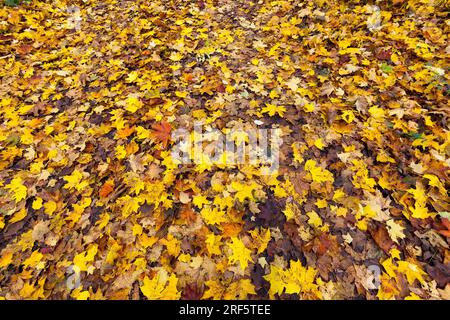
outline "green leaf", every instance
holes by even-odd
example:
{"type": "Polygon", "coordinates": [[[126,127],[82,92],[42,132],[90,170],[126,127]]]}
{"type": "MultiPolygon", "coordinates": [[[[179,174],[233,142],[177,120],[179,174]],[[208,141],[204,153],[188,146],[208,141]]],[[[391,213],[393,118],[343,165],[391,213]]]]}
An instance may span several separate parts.
{"type": "Polygon", "coordinates": [[[385,73],[389,73],[393,72],[393,70],[392,66],[386,65],[388,64],[383,63],[381,66],[381,70],[385,73]]]}
{"type": "Polygon", "coordinates": [[[424,138],[423,137],[422,133],[416,132],[409,132],[407,135],[411,138],[415,140],[420,139],[424,138]]]}
{"type": "Polygon", "coordinates": [[[20,0],[5,0],[4,4],[11,7],[15,7],[19,5],[20,4],[20,0]]]}
{"type": "Polygon", "coordinates": [[[443,218],[445,218],[450,220],[450,212],[449,212],[441,211],[443,212],[439,212],[439,215],[443,218]]]}

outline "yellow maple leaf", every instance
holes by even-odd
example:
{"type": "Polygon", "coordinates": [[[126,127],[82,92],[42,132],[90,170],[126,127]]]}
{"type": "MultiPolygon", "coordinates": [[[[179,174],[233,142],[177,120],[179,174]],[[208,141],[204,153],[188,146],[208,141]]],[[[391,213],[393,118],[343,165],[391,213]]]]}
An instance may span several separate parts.
{"type": "Polygon", "coordinates": [[[137,97],[131,96],[129,97],[128,97],[126,101],[125,108],[126,110],[132,113],[134,113],[143,106],[143,104],[137,97]]]}
{"type": "Polygon", "coordinates": [[[26,259],[23,263],[24,267],[32,266],[35,267],[37,266],[43,257],[43,253],[42,255],[39,251],[35,250],[36,251],[33,251],[29,258],[26,259]]]}
{"type": "Polygon", "coordinates": [[[32,204],[32,208],[35,210],[39,210],[42,206],[43,201],[42,198],[38,197],[37,196],[35,200],[34,200],[32,204]]]}
{"type": "Polygon", "coordinates": [[[143,227],[139,224],[134,224],[132,228],[132,232],[134,236],[137,236],[141,235],[143,231],[143,227]]]}
{"type": "Polygon", "coordinates": [[[269,242],[271,238],[271,234],[270,229],[265,229],[265,231],[262,227],[261,230],[255,229],[249,232],[252,236],[253,240],[252,242],[253,246],[257,249],[258,254],[262,252],[266,249],[269,242]]]}
{"type": "Polygon", "coordinates": [[[109,249],[105,259],[106,263],[107,263],[111,265],[115,263],[114,262],[119,256],[119,252],[122,248],[122,247],[118,242],[113,240],[111,246],[110,244],[109,249]]]}
{"type": "Polygon", "coordinates": [[[398,264],[398,268],[397,270],[405,275],[409,284],[411,285],[417,279],[422,284],[426,283],[422,276],[427,274],[417,265],[406,261],[398,261],[397,264],[398,264]]]}
{"type": "Polygon", "coordinates": [[[397,223],[392,219],[391,219],[386,222],[388,233],[392,240],[398,244],[398,240],[399,238],[401,239],[405,238],[405,236],[403,232],[404,228],[404,227],[397,223]]]}
{"type": "Polygon", "coordinates": [[[232,252],[232,253],[228,258],[229,263],[232,264],[239,262],[239,264],[242,270],[246,269],[249,261],[252,261],[251,254],[251,250],[250,250],[245,246],[241,240],[236,237],[232,237],[231,240],[232,242],[228,244],[232,252]]]}
{"type": "Polygon", "coordinates": [[[305,214],[309,217],[308,223],[316,228],[320,227],[322,224],[323,223],[321,218],[315,211],[311,211],[305,214]]]}
{"type": "Polygon", "coordinates": [[[389,252],[390,256],[393,258],[399,259],[400,261],[400,253],[401,253],[398,249],[394,248],[392,248],[389,252]]]}
{"type": "Polygon", "coordinates": [[[270,57],[275,55],[277,50],[281,45],[281,43],[277,43],[273,46],[272,46],[268,53],[269,58],[270,57]]]}
{"type": "Polygon", "coordinates": [[[144,200],[142,198],[138,197],[132,197],[128,195],[124,196],[119,198],[118,202],[122,205],[122,215],[125,219],[126,218],[132,214],[138,212],[139,209],[141,204],[144,200]]]}
{"type": "Polygon", "coordinates": [[[381,120],[384,118],[385,114],[385,110],[382,108],[375,106],[373,106],[368,110],[371,115],[374,119],[381,120]]]}
{"type": "Polygon", "coordinates": [[[377,298],[380,300],[389,300],[393,298],[395,296],[399,294],[399,291],[396,286],[394,282],[390,280],[388,275],[386,274],[382,274],[381,279],[381,284],[377,293],[377,298]]]}
{"type": "Polygon", "coordinates": [[[179,52],[172,52],[169,58],[171,60],[176,62],[181,60],[182,58],[183,60],[183,54],[179,52]]]}
{"type": "Polygon", "coordinates": [[[322,138],[319,138],[314,141],[314,146],[315,146],[320,150],[324,150],[322,149],[326,146],[325,145],[323,142],[322,138]]]}
{"type": "Polygon", "coordinates": [[[348,209],[344,207],[340,207],[336,208],[336,209],[332,211],[335,212],[336,216],[341,217],[345,217],[347,215],[348,209]]]}
{"type": "Polygon", "coordinates": [[[140,288],[143,294],[150,300],[157,300],[161,299],[166,300],[178,300],[181,296],[181,292],[178,291],[176,285],[177,287],[178,280],[175,274],[168,275],[167,271],[163,269],[159,269],[158,273],[150,280],[146,275],[143,281],[143,285],[140,288]]]}
{"type": "Polygon", "coordinates": [[[411,292],[409,296],[405,297],[404,300],[422,300],[419,296],[412,292],[411,292]]]}
{"type": "Polygon", "coordinates": [[[318,271],[311,267],[306,268],[302,266],[300,261],[290,261],[290,268],[285,272],[284,277],[286,293],[290,294],[297,293],[302,293],[311,292],[315,294],[320,298],[322,296],[318,290],[318,286],[315,282],[315,278],[318,271]]]}
{"type": "Polygon", "coordinates": [[[308,160],[307,160],[304,166],[305,170],[309,172],[312,180],[319,183],[328,181],[333,182],[334,180],[333,174],[329,171],[318,166],[317,165],[316,161],[310,159],[308,160]]]}
{"type": "Polygon", "coordinates": [[[144,232],[139,238],[140,241],[143,247],[146,248],[153,246],[159,239],[156,237],[151,237],[147,236],[144,232]]]}
{"type": "Polygon", "coordinates": [[[116,158],[120,160],[125,158],[127,154],[125,147],[122,145],[117,145],[116,148],[116,158]]]}
{"type": "Polygon", "coordinates": [[[314,103],[306,103],[303,107],[303,109],[304,111],[309,113],[314,111],[315,110],[315,106],[314,103]]]}
{"type": "Polygon", "coordinates": [[[341,117],[345,122],[349,124],[354,121],[355,117],[354,112],[350,110],[346,110],[342,112],[341,117]]]}
{"type": "Polygon", "coordinates": [[[231,186],[236,192],[235,198],[241,202],[244,202],[246,198],[247,199],[253,199],[253,191],[259,186],[254,182],[253,181],[250,185],[242,183],[237,181],[233,181],[231,185],[231,186]]]}
{"type": "Polygon", "coordinates": [[[81,291],[80,288],[78,288],[71,293],[71,297],[75,298],[77,300],[88,300],[90,298],[90,294],[89,291],[81,291]]]}
{"type": "Polygon", "coordinates": [[[16,202],[16,203],[26,198],[27,194],[27,187],[23,185],[23,183],[22,178],[18,177],[12,179],[10,183],[4,187],[14,192],[13,197],[16,202]]]}
{"type": "Polygon", "coordinates": [[[417,205],[417,202],[414,207],[410,206],[409,209],[411,211],[412,215],[413,218],[422,219],[426,219],[432,215],[428,212],[428,210],[426,206],[417,205]]]}
{"type": "Polygon", "coordinates": [[[83,175],[79,170],[75,169],[72,173],[71,175],[67,175],[63,177],[66,182],[67,182],[64,186],[65,189],[69,189],[76,188],[80,183],[83,177],[83,175]]]}
{"type": "Polygon", "coordinates": [[[223,295],[223,299],[226,300],[247,299],[249,294],[256,294],[254,285],[252,284],[250,279],[241,279],[232,283],[227,287],[225,292],[223,295]]]}
{"type": "Polygon", "coordinates": [[[201,211],[200,213],[203,219],[207,224],[212,225],[217,225],[223,222],[226,222],[225,213],[225,211],[217,208],[212,208],[209,206],[205,206],[201,211]]]}
{"type": "Polygon", "coordinates": [[[23,220],[27,215],[27,211],[24,206],[22,209],[15,213],[9,221],[9,223],[14,223],[23,220]]]}
{"type": "Polygon", "coordinates": [[[151,131],[142,127],[143,126],[137,126],[136,129],[136,135],[138,139],[142,140],[147,139],[151,137],[151,131]]]}
{"type": "Polygon", "coordinates": [[[224,294],[226,289],[222,285],[218,280],[209,280],[205,282],[205,284],[208,288],[203,294],[202,299],[207,299],[211,298],[215,300],[217,300],[222,299],[223,295],[224,294]]]}
{"type": "Polygon", "coordinates": [[[295,215],[295,212],[297,212],[297,208],[294,204],[289,202],[289,203],[286,204],[286,206],[285,210],[283,210],[284,215],[285,213],[286,219],[287,220],[294,219],[295,215]]]}
{"type": "Polygon", "coordinates": [[[28,282],[25,282],[22,288],[19,292],[19,294],[21,297],[25,299],[30,298],[35,290],[34,286],[32,283],[27,281],[28,282]]]}
{"type": "Polygon", "coordinates": [[[161,239],[160,242],[161,244],[165,245],[169,254],[169,255],[176,256],[174,257],[178,256],[181,250],[181,242],[171,234],[169,234],[166,239],[161,239]]]}
{"type": "Polygon", "coordinates": [[[269,294],[270,299],[274,299],[275,294],[281,295],[284,291],[289,294],[309,293],[313,293],[317,298],[321,298],[321,294],[315,281],[317,273],[317,270],[311,267],[303,267],[300,261],[295,261],[291,260],[289,269],[284,270],[276,265],[271,265],[269,274],[263,277],[270,283],[269,294]]]}
{"type": "Polygon", "coordinates": [[[337,201],[341,199],[346,195],[344,191],[341,189],[337,189],[334,193],[333,197],[333,201],[337,201]]]}
{"type": "Polygon", "coordinates": [[[126,80],[129,84],[130,83],[135,82],[139,75],[137,71],[133,71],[129,73],[126,80]]]}
{"type": "Polygon", "coordinates": [[[213,234],[214,233],[209,233],[211,234],[208,234],[206,239],[205,241],[207,249],[210,255],[215,255],[213,254],[219,255],[222,253],[220,247],[222,245],[221,238],[222,240],[222,236],[218,236],[213,234]]]}
{"type": "Polygon", "coordinates": [[[200,209],[202,209],[204,205],[210,204],[209,203],[209,201],[206,196],[200,195],[196,195],[194,196],[192,201],[194,205],[200,209]]]}
{"type": "Polygon", "coordinates": [[[411,188],[407,190],[409,192],[408,193],[412,194],[416,202],[416,206],[421,207],[425,206],[427,201],[427,196],[425,192],[426,191],[423,185],[419,182],[416,183],[416,188],[414,189],[411,188]]]}
{"type": "Polygon", "coordinates": [[[318,199],[315,203],[316,206],[318,206],[316,207],[320,209],[325,208],[327,207],[327,203],[326,199],[318,199]]]}
{"type": "Polygon", "coordinates": [[[98,245],[96,244],[91,244],[87,250],[75,255],[73,262],[75,266],[77,271],[87,271],[88,269],[88,263],[93,262],[98,250],[98,245]]]}
{"type": "Polygon", "coordinates": [[[13,253],[14,252],[5,252],[0,259],[0,268],[4,268],[8,266],[8,265],[12,263],[13,253]]]}
{"type": "Polygon", "coordinates": [[[55,202],[51,200],[51,201],[46,202],[44,205],[44,212],[49,215],[51,215],[56,211],[57,207],[57,206],[56,202],[55,202]]]}
{"type": "Polygon", "coordinates": [[[283,117],[284,113],[286,112],[286,108],[282,106],[275,106],[277,105],[267,103],[265,107],[263,109],[262,107],[261,113],[266,113],[270,115],[268,116],[273,116],[276,114],[277,114],[281,117],[283,117]]]}
{"type": "Polygon", "coordinates": [[[429,174],[425,174],[423,177],[429,180],[429,185],[438,188],[441,194],[445,196],[447,196],[447,191],[443,184],[441,182],[435,175],[429,174]]]}
{"type": "Polygon", "coordinates": [[[393,262],[392,258],[389,258],[382,262],[382,265],[386,272],[389,277],[394,278],[395,278],[396,274],[395,272],[397,268],[397,267],[393,262]]]}
{"type": "Polygon", "coordinates": [[[285,287],[284,280],[284,273],[283,269],[277,266],[273,265],[270,268],[270,273],[264,276],[264,279],[268,281],[270,285],[269,292],[269,297],[270,299],[274,299],[276,293],[280,296],[283,292],[285,287]]]}
{"type": "Polygon", "coordinates": [[[340,49],[345,49],[351,45],[352,41],[351,39],[346,39],[338,41],[338,45],[340,49]]]}

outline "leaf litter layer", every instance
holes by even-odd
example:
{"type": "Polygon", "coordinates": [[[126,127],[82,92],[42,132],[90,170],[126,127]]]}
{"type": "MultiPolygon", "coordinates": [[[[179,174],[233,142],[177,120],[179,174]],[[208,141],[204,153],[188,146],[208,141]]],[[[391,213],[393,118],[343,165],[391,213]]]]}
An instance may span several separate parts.
{"type": "Polygon", "coordinates": [[[448,2],[416,0],[370,1],[65,1],[33,2],[0,7],[0,120],[0,299],[450,299],[450,262],[449,146],[448,2]],[[200,164],[178,165],[170,155],[175,144],[170,135],[176,128],[192,128],[194,121],[202,121],[209,128],[228,132],[233,128],[279,128],[282,132],[279,172],[268,175],[251,165],[223,165],[206,161],[200,164]]]}

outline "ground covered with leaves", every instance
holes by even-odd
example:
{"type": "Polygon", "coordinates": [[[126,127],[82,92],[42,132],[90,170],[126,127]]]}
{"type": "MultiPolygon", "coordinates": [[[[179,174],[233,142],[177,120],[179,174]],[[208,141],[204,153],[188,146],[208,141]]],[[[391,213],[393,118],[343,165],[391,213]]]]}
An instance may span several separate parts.
{"type": "Polygon", "coordinates": [[[217,0],[177,1],[173,0],[39,1],[13,2],[0,8],[0,299],[450,299],[450,237],[449,168],[450,164],[449,95],[448,1],[403,0],[383,1],[233,1],[217,0]],[[202,121],[205,126],[226,132],[232,128],[281,128],[280,170],[269,174],[252,165],[225,165],[208,161],[187,165],[176,164],[171,154],[174,143],[170,133],[179,127],[191,130],[195,121],[202,121]]]}

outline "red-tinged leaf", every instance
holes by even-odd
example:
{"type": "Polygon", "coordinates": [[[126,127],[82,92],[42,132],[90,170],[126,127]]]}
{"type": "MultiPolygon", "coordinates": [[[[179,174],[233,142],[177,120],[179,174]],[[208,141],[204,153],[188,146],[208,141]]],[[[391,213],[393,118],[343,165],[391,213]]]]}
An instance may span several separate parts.
{"type": "Polygon", "coordinates": [[[151,98],[147,100],[144,100],[144,101],[146,105],[146,106],[151,107],[162,104],[163,102],[164,104],[164,100],[160,98],[151,98]]]}
{"type": "Polygon", "coordinates": [[[166,148],[170,140],[172,127],[171,126],[168,122],[163,121],[161,122],[153,125],[152,128],[153,129],[152,134],[151,134],[154,139],[161,143],[164,149],[166,148]]]}
{"type": "Polygon", "coordinates": [[[24,55],[30,52],[33,48],[32,46],[27,44],[22,44],[24,45],[21,45],[15,48],[17,53],[23,55],[24,55]]]}
{"type": "Polygon", "coordinates": [[[442,218],[441,222],[446,229],[441,230],[437,231],[442,235],[446,237],[450,237],[450,220],[446,218],[442,218]]]}
{"type": "Polygon", "coordinates": [[[188,284],[184,289],[181,298],[183,300],[198,300],[202,297],[203,293],[203,289],[202,291],[196,284],[188,284]]]}
{"type": "Polygon", "coordinates": [[[99,192],[99,194],[101,198],[106,198],[114,189],[114,185],[109,182],[105,182],[101,188],[99,192]]]}
{"type": "Polygon", "coordinates": [[[390,49],[388,50],[382,49],[378,51],[376,57],[380,60],[390,60],[392,53],[390,49]]]}
{"type": "Polygon", "coordinates": [[[391,248],[394,244],[394,243],[390,237],[388,232],[385,227],[381,226],[378,226],[374,227],[370,227],[369,230],[370,233],[375,242],[384,252],[388,254],[391,248]]]}

